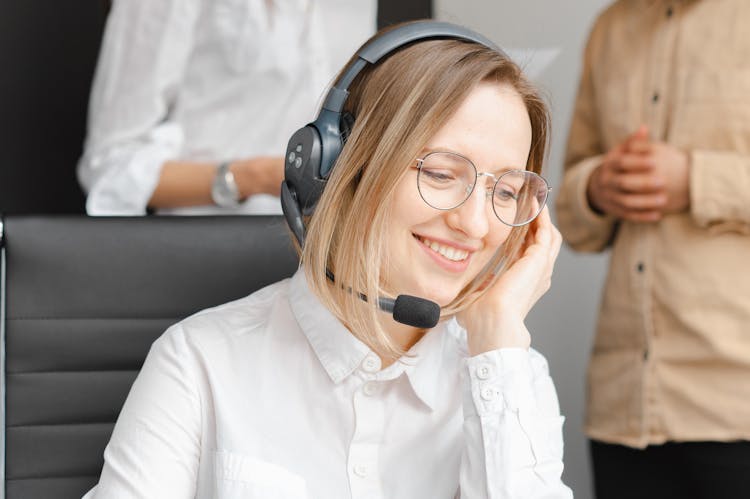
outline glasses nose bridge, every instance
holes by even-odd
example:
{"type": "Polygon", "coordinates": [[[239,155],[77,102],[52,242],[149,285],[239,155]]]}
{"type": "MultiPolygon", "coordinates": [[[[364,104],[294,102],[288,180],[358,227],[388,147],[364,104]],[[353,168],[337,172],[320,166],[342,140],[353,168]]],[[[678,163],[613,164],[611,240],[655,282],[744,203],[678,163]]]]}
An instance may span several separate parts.
{"type": "Polygon", "coordinates": [[[488,177],[489,180],[484,187],[485,195],[485,199],[491,199],[494,188],[497,182],[498,178],[495,174],[487,172],[482,172],[476,171],[476,179],[474,183],[470,186],[470,190],[466,193],[470,196],[481,176],[482,177],[488,177]]]}

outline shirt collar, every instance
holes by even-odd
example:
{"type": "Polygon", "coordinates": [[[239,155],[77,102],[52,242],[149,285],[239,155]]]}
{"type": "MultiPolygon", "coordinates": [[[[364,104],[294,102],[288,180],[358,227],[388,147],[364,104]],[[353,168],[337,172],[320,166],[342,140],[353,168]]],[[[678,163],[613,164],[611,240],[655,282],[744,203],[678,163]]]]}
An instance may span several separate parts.
{"type": "Polygon", "coordinates": [[[405,357],[401,360],[406,366],[404,370],[406,375],[415,394],[430,410],[434,410],[438,399],[438,390],[440,386],[448,386],[448,380],[444,379],[449,375],[443,367],[446,354],[446,349],[444,343],[446,336],[447,323],[443,322],[433,329],[427,332],[409,351],[412,357],[405,357]]]}
{"type": "MultiPolygon", "coordinates": [[[[337,384],[353,373],[361,364],[367,355],[372,353],[370,348],[353,335],[319,300],[309,287],[303,268],[301,266],[290,281],[289,298],[291,309],[299,325],[319,360],[333,382],[337,384]]],[[[378,378],[385,379],[396,377],[402,372],[405,374],[415,394],[430,410],[434,410],[438,397],[438,387],[447,382],[444,378],[448,375],[443,368],[445,352],[444,339],[447,326],[453,320],[442,323],[424,335],[409,351],[410,356],[403,358],[379,373],[378,378]]]]}
{"type": "Polygon", "coordinates": [[[289,290],[290,305],[299,325],[327,373],[334,383],[338,384],[355,370],[371,350],[357,338],[322,304],[309,287],[303,268],[301,266],[291,280],[289,290]]]}

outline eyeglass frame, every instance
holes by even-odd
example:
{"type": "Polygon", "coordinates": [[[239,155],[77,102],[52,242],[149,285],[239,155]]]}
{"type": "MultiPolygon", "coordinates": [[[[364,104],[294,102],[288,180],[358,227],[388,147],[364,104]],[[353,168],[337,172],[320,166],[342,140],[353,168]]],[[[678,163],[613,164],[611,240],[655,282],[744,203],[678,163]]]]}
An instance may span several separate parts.
{"type": "Polygon", "coordinates": [[[541,175],[530,170],[522,170],[517,168],[507,170],[499,175],[489,172],[480,172],[474,163],[468,158],[458,153],[447,151],[430,151],[421,158],[416,158],[417,180],[417,189],[423,201],[432,208],[442,211],[449,211],[460,207],[469,200],[475,189],[477,182],[480,177],[488,177],[493,179],[492,189],[487,188],[485,194],[485,199],[492,197],[499,180],[504,176],[513,173],[521,172],[525,174],[531,173],[543,181],[546,187],[546,191],[544,201],[535,215],[529,220],[523,223],[517,224],[510,224],[501,219],[496,210],[494,202],[492,204],[493,212],[498,220],[505,225],[512,227],[520,227],[530,223],[537,218],[546,205],[552,188],[547,180],[541,175]],[[424,161],[430,156],[436,154],[446,154],[455,156],[464,160],[474,168],[475,178],[470,190],[463,201],[453,207],[447,208],[440,208],[431,204],[425,199],[420,187],[419,178],[424,161]]]}

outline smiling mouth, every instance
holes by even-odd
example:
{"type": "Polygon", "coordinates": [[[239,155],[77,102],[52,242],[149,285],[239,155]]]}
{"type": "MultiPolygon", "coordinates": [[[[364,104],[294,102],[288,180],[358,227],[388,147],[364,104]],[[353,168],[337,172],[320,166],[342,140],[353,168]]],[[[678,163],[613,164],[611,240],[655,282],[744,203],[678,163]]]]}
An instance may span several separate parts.
{"type": "Polygon", "coordinates": [[[423,244],[436,253],[449,260],[455,262],[463,262],[470,256],[468,251],[449,246],[444,245],[421,236],[414,236],[423,244]]]}

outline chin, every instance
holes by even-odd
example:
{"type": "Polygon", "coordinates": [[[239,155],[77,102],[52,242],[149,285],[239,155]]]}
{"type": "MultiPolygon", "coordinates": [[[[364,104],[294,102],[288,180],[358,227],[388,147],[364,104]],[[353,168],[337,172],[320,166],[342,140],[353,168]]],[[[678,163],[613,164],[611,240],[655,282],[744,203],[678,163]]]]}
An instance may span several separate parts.
{"type": "Polygon", "coordinates": [[[432,292],[425,291],[420,294],[415,295],[427,299],[436,303],[441,307],[444,307],[450,304],[456,297],[458,295],[458,291],[454,292],[435,292],[434,287],[432,292]]]}

